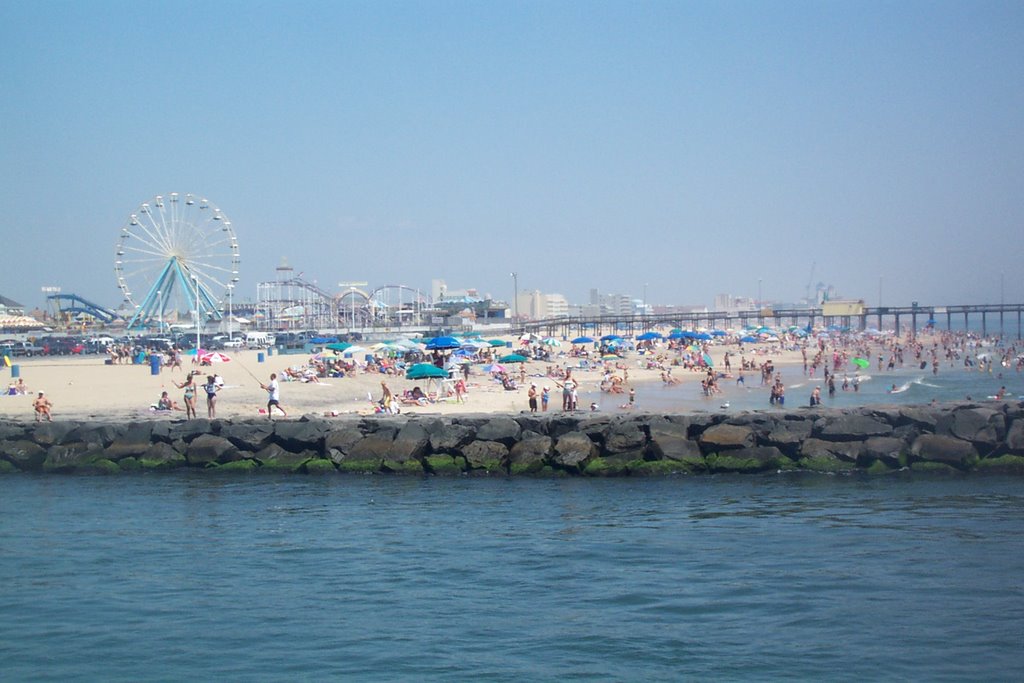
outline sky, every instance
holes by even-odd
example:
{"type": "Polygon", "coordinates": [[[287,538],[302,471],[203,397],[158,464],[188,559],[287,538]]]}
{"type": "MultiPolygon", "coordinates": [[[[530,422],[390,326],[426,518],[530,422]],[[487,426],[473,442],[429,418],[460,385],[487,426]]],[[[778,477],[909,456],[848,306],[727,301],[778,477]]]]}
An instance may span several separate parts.
{"type": "Polygon", "coordinates": [[[711,304],[718,293],[790,302],[804,297],[812,277],[873,305],[1024,302],[1024,2],[975,2],[723,2],[387,2],[84,2],[0,0],[0,230],[5,258],[0,293],[32,307],[44,305],[46,285],[114,307],[122,301],[113,270],[117,240],[128,216],[156,195],[193,193],[209,199],[231,219],[242,259],[236,299],[255,299],[257,281],[272,280],[281,258],[325,290],[352,280],[429,289],[432,278],[510,301],[516,272],[519,290],[561,293],[572,302],[585,302],[591,289],[643,297],[651,304],[711,304]]]}

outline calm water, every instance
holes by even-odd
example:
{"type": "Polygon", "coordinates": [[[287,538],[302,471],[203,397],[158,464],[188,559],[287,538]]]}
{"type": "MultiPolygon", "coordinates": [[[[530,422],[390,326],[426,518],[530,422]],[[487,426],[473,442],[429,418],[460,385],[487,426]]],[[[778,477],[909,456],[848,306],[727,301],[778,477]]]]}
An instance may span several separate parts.
{"type": "Polygon", "coordinates": [[[1020,680],[1024,674],[1024,492],[1019,479],[976,476],[867,478],[791,475],[596,481],[584,480],[250,477],[177,474],[107,477],[0,476],[0,673],[9,680],[422,680],[677,680],[681,678],[751,680],[1020,680]]]}

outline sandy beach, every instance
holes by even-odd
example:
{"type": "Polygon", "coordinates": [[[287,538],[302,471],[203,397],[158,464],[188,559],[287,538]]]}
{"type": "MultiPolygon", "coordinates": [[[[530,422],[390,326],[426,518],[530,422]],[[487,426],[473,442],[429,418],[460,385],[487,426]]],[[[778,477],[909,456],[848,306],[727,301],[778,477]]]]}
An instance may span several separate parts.
{"type": "MultiPolygon", "coordinates": [[[[182,392],[174,383],[181,383],[190,368],[187,356],[184,370],[164,368],[160,375],[152,375],[149,365],[106,365],[104,356],[24,358],[15,359],[29,395],[1,397],[0,416],[31,421],[34,415],[32,402],[41,389],[53,404],[53,419],[182,419],[185,412],[152,410],[164,390],[183,408],[182,392]]],[[[448,398],[423,406],[401,406],[403,414],[516,413],[528,410],[527,392],[531,381],[551,389],[550,411],[561,411],[561,390],[544,374],[550,365],[570,367],[585,389],[596,387],[602,378],[602,369],[578,369],[579,360],[567,355],[557,357],[551,362],[530,361],[524,364],[528,380],[514,391],[506,391],[477,365],[472,367],[465,404],[448,398]]],[[[360,371],[354,375],[312,383],[285,381],[280,384],[281,403],[292,420],[307,415],[373,414],[373,402],[381,398],[381,382],[386,381],[396,397],[418,385],[427,390],[426,382],[360,371]]],[[[307,355],[272,355],[259,362],[257,350],[229,351],[232,361],[201,369],[201,385],[211,370],[219,372],[226,383],[217,400],[216,415],[223,418],[260,417],[268,396],[258,383],[268,381],[271,372],[283,377],[285,368],[306,364],[307,355]]],[[[622,362],[629,367],[628,384],[638,388],[662,384],[660,370],[641,367],[639,355],[631,351],[622,362]]],[[[698,396],[703,373],[676,368],[672,371],[687,396],[698,396]]],[[[780,368],[800,361],[800,351],[774,351],[768,356],[780,368]]],[[[602,411],[615,412],[627,400],[625,395],[606,394],[602,411]]],[[[736,354],[736,345],[710,347],[717,368],[726,351],[736,354]]],[[[207,417],[206,397],[201,390],[196,402],[199,417],[207,417]]],[[[518,366],[509,366],[510,372],[518,382],[518,366]]],[[[738,356],[733,355],[733,367],[739,366],[738,356]]],[[[3,381],[11,383],[9,368],[3,381]]],[[[588,409],[581,398],[580,410],[588,409]]]]}

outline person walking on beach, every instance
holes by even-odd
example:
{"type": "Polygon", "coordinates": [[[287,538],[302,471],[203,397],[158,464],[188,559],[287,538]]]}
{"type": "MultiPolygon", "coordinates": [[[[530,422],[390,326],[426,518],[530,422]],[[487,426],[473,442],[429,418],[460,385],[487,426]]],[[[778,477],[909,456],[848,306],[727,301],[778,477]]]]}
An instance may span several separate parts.
{"type": "Polygon", "coordinates": [[[208,417],[211,419],[215,418],[217,393],[220,390],[213,375],[207,377],[207,382],[203,387],[207,396],[208,417]]]}
{"type": "Polygon", "coordinates": [[[272,411],[274,407],[281,411],[283,417],[287,417],[287,413],[281,405],[279,401],[279,386],[276,373],[272,373],[268,384],[260,384],[261,388],[268,392],[268,396],[267,411],[268,419],[272,419],[272,411]]]}
{"type": "Polygon", "coordinates": [[[195,400],[196,388],[193,373],[189,372],[186,377],[184,382],[180,384],[174,383],[177,388],[184,390],[183,399],[185,405],[186,419],[197,418],[195,400]]]}
{"type": "Polygon", "coordinates": [[[33,404],[35,412],[35,421],[40,422],[44,417],[48,422],[52,422],[51,409],[52,411],[52,404],[44,395],[44,391],[39,391],[38,395],[33,404]]]}

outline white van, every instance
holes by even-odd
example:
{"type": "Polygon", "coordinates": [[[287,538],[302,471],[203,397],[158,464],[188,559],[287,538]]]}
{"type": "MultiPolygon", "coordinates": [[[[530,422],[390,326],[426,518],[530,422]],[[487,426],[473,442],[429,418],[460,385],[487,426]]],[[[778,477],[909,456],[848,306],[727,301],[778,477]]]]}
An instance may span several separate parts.
{"type": "Polygon", "coordinates": [[[248,332],[245,337],[246,345],[251,348],[258,347],[266,347],[274,344],[274,335],[267,332],[248,332]]]}

